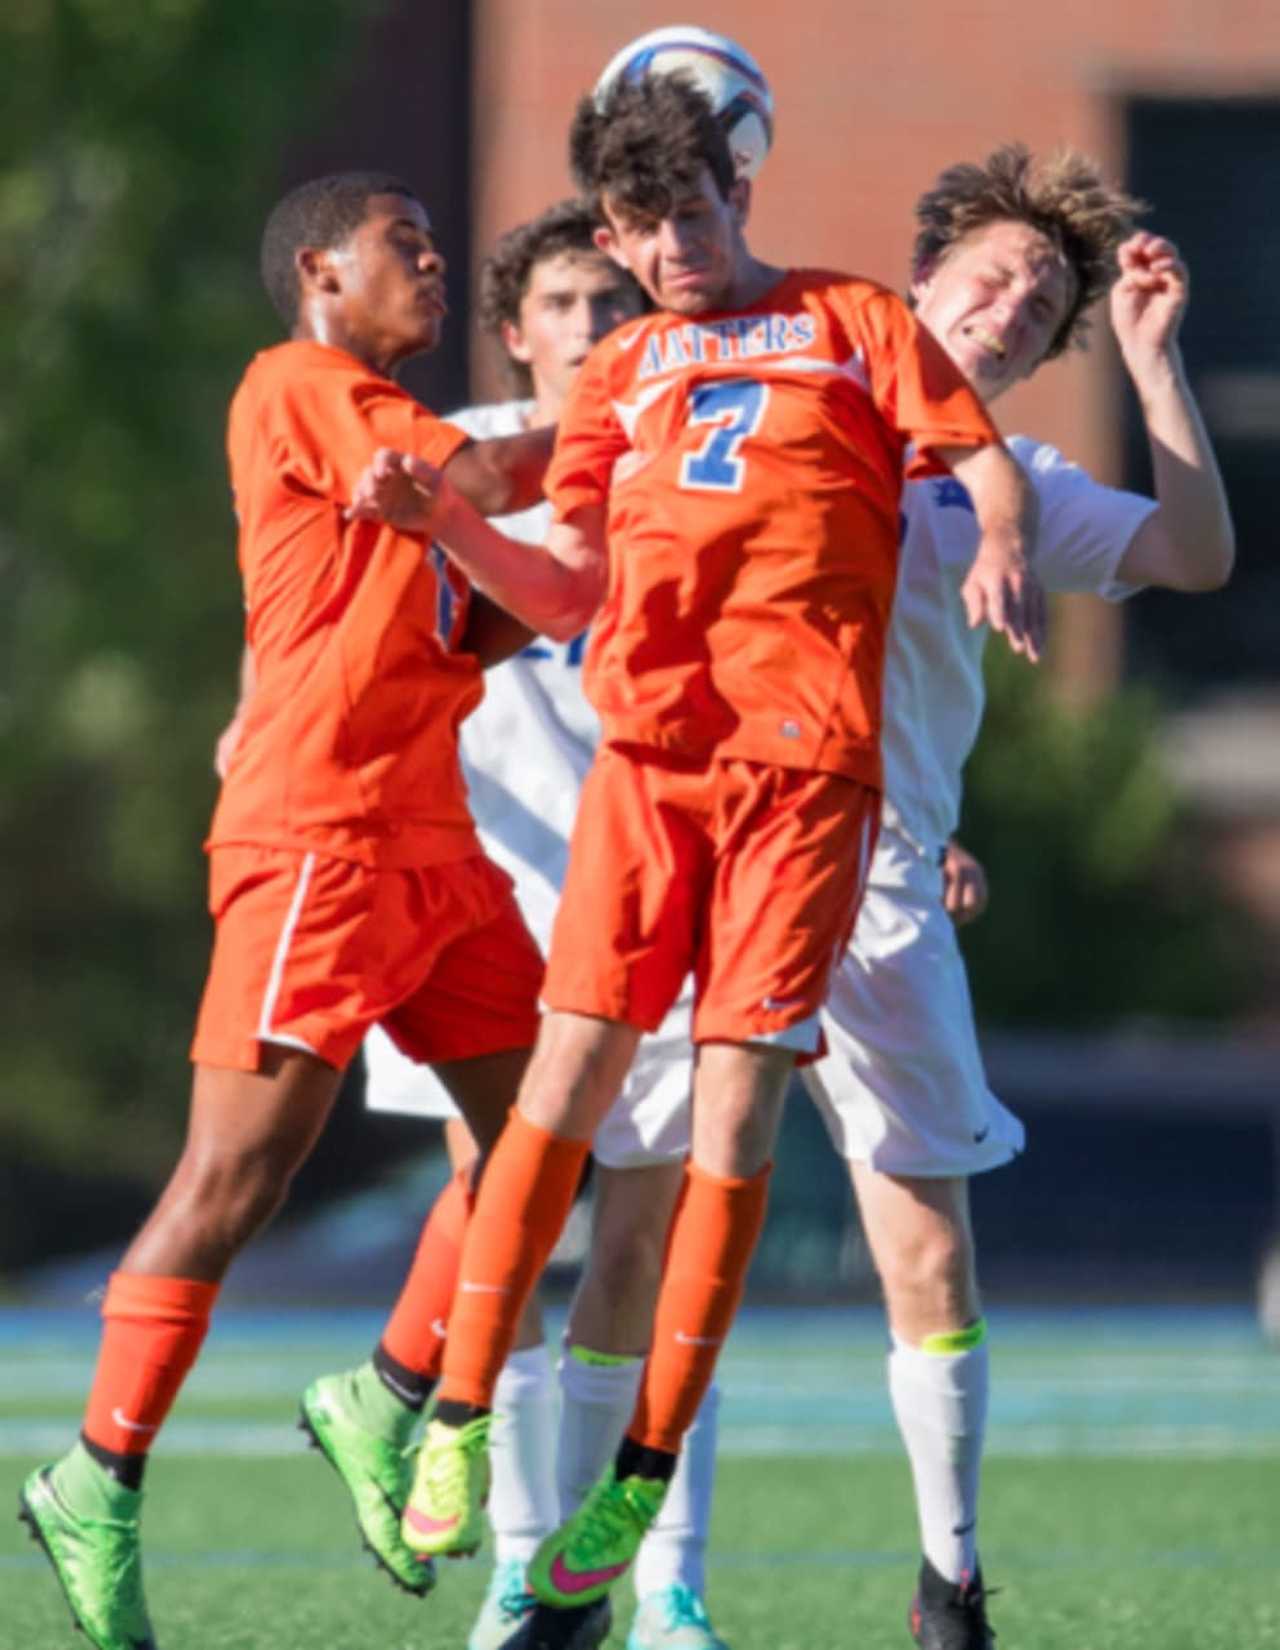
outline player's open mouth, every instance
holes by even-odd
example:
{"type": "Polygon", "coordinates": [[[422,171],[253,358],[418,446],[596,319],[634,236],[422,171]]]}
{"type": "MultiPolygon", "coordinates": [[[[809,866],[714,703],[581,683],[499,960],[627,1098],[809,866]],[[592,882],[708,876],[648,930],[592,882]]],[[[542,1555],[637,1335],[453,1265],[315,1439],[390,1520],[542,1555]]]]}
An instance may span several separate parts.
{"type": "Polygon", "coordinates": [[[1007,354],[1007,349],[1003,342],[992,335],[988,333],[970,329],[967,335],[985,351],[1000,360],[1004,360],[1007,354]]]}

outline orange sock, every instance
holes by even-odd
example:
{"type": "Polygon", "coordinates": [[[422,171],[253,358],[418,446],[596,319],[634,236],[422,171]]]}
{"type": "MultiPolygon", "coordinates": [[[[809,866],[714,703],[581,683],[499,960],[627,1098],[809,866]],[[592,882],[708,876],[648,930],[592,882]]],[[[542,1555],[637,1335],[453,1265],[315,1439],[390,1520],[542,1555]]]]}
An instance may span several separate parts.
{"type": "Polygon", "coordinates": [[[402,1368],[431,1382],[439,1376],[445,1341],[446,1328],[455,1290],[463,1242],[473,1204],[472,1169],[470,1165],[455,1174],[427,1214],[411,1268],[382,1336],[380,1348],[402,1368]]]}
{"type": "Polygon", "coordinates": [[[450,1317],[438,1400],[490,1408],[495,1381],[513,1346],[521,1312],[556,1242],[573,1203],[589,1143],[561,1138],[534,1124],[513,1110],[486,1166],[464,1244],[457,1291],[450,1317]]]}
{"type": "Polygon", "coordinates": [[[720,1179],[690,1163],[681,1200],[674,1218],[656,1311],[652,1344],[627,1437],[642,1446],[676,1454],[710,1384],[721,1345],[728,1334],[742,1296],[748,1266],[762,1228],[768,1193],[769,1165],[753,1177],[720,1179]]]}
{"type": "Polygon", "coordinates": [[[83,1435],[89,1443],[114,1456],[142,1456],[149,1450],[203,1343],[220,1285],[189,1279],[117,1272],[110,1277],[102,1308],[104,1326],[98,1361],[84,1420],[83,1435]]]}

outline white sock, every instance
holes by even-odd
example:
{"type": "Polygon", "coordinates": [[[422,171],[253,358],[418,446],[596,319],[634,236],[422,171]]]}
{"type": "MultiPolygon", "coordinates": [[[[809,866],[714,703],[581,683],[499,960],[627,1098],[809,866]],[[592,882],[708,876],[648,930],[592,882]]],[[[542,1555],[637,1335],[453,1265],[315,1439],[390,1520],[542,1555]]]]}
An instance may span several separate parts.
{"type": "Polygon", "coordinates": [[[679,1461],[660,1514],[643,1541],[634,1568],[635,1587],[638,1598],[680,1582],[702,1599],[705,1595],[705,1556],[713,1495],[720,1395],[718,1386],[713,1382],[704,1396],[693,1423],[684,1438],[679,1461]]]}
{"type": "Polygon", "coordinates": [[[602,1363],[586,1361],[567,1345],[559,1364],[562,1408],[556,1466],[560,1511],[563,1519],[575,1511],[615,1454],[633,1412],[645,1361],[640,1357],[602,1363]]]}
{"type": "Polygon", "coordinates": [[[512,1353],[501,1371],[494,1393],[490,1449],[492,1480],[488,1510],[495,1540],[496,1561],[517,1560],[526,1564],[539,1543],[558,1524],[555,1482],[555,1388],[549,1352],[545,1344],[512,1353]]]}
{"type": "Polygon", "coordinates": [[[931,1337],[918,1349],[894,1335],[888,1361],[888,1382],[897,1422],[911,1462],[924,1554],[943,1577],[955,1583],[975,1568],[978,1487],[987,1410],[989,1370],[985,1322],[956,1335],[931,1337]],[[963,1350],[952,1350],[961,1339],[970,1342],[963,1350]]]}

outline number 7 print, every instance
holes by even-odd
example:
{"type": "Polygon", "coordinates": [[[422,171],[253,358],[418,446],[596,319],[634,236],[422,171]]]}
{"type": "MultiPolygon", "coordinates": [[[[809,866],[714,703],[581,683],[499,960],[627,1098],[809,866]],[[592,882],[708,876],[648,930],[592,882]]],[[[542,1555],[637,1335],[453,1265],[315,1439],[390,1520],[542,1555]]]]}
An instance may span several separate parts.
{"type": "Polygon", "coordinates": [[[742,442],[758,429],[768,403],[769,388],[759,381],[735,378],[704,383],[695,387],[690,397],[688,421],[691,426],[706,424],[715,425],[699,449],[683,458],[680,479],[681,487],[695,490],[740,491],[745,473],[745,461],[739,455],[742,442]]]}

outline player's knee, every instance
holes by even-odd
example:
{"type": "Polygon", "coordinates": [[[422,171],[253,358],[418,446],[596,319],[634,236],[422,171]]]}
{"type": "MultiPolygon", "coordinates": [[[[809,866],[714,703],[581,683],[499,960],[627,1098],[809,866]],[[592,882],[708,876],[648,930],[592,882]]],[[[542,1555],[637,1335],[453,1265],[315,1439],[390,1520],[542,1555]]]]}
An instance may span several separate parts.
{"type": "Polygon", "coordinates": [[[947,1318],[959,1307],[968,1303],[973,1292],[973,1256],[967,1236],[960,1230],[936,1228],[926,1233],[881,1246],[877,1268],[890,1309],[898,1302],[910,1302],[916,1309],[932,1307],[940,1318],[947,1318]]]}

